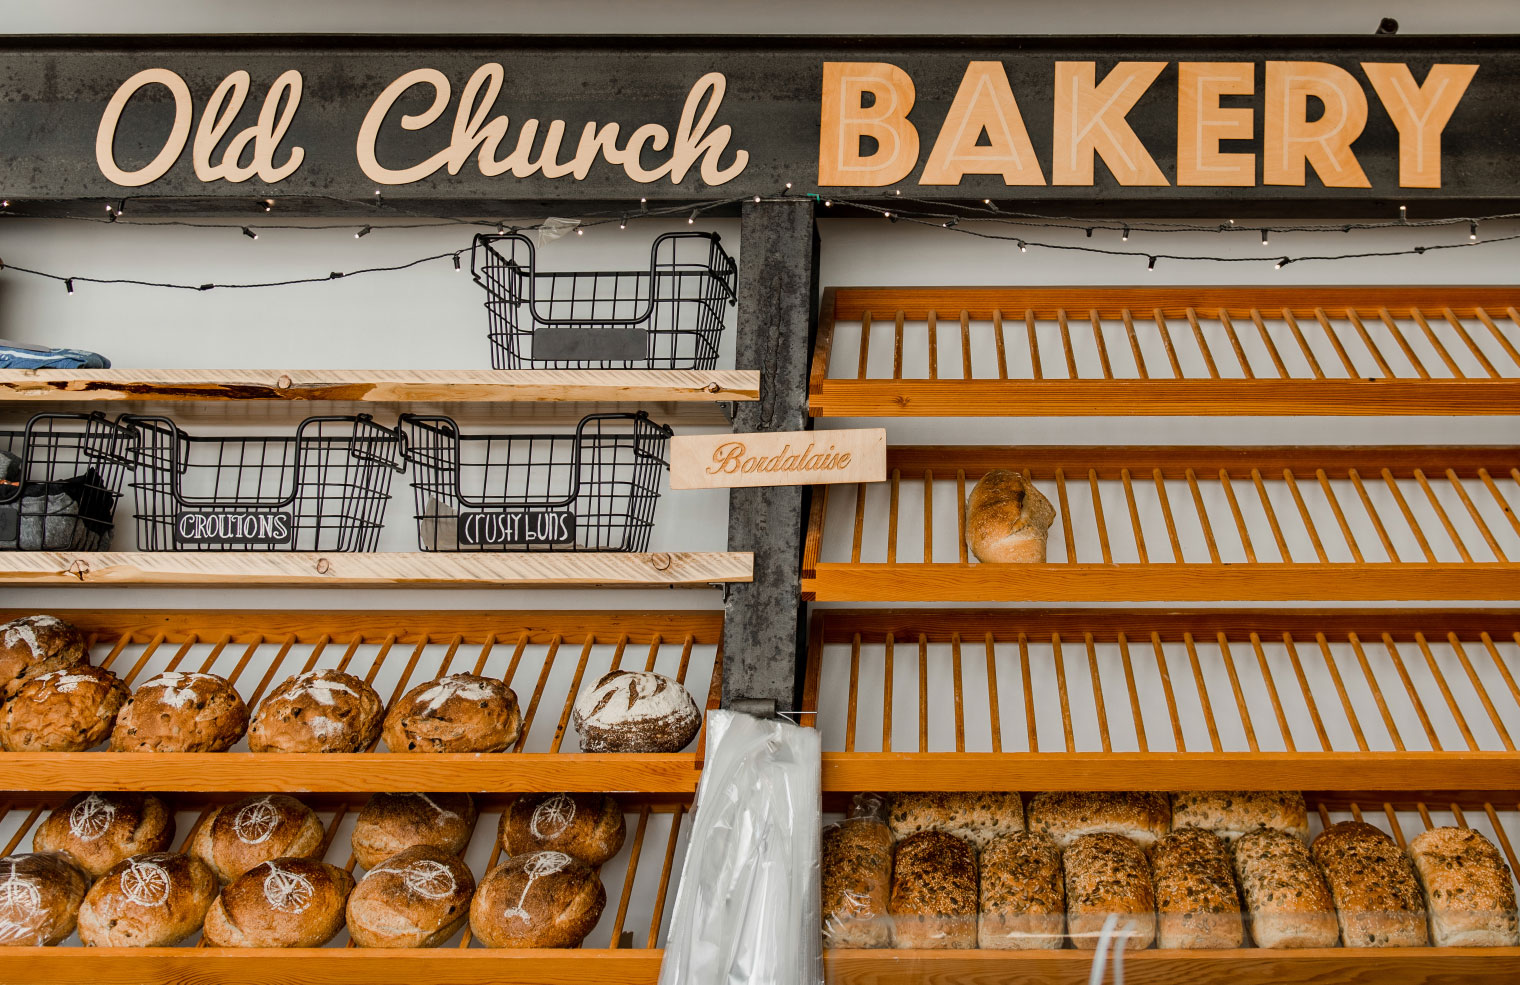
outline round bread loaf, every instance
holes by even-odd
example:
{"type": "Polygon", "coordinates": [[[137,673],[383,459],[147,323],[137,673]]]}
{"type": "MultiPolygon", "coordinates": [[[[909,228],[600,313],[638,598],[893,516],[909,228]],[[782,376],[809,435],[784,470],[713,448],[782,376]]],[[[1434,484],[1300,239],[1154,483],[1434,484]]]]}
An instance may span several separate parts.
{"type": "Polygon", "coordinates": [[[679,681],[651,672],[618,670],[608,673],[576,699],[573,717],[582,750],[588,752],[672,753],[681,751],[696,737],[701,725],[701,713],[691,695],[679,681]]]}
{"type": "Polygon", "coordinates": [[[394,704],[385,718],[382,733],[387,746],[392,752],[481,753],[506,751],[519,737],[521,719],[515,693],[502,681],[470,674],[457,674],[431,681],[413,688],[394,704]]]}
{"type": "Polygon", "coordinates": [[[470,906],[470,926],[475,936],[487,947],[500,948],[576,948],[597,923],[606,902],[605,888],[590,867],[561,852],[537,852],[512,857],[485,876],[470,906]]]}
{"type": "Polygon", "coordinates": [[[352,849],[358,863],[369,870],[400,852],[418,845],[426,845],[454,855],[462,855],[468,845],[478,815],[470,795],[463,793],[380,793],[372,796],[359,813],[351,838],[352,849]]]}
{"type": "Polygon", "coordinates": [[[383,703],[373,688],[361,678],[334,670],[318,670],[293,676],[274,689],[259,706],[248,729],[249,747],[252,752],[313,753],[360,752],[370,747],[379,736],[384,712],[383,703]]]}
{"type": "Polygon", "coordinates": [[[286,857],[314,857],[320,852],[324,839],[323,826],[314,811],[294,798],[278,793],[250,797],[214,809],[197,830],[189,851],[208,864],[223,882],[231,882],[252,868],[272,859],[286,857]]]}
{"type": "Polygon", "coordinates": [[[219,676],[204,673],[166,672],[142,684],[120,712],[111,735],[110,750],[117,752],[221,752],[233,746],[245,732],[248,722],[248,709],[231,684],[219,676]]]}
{"type": "Polygon", "coordinates": [[[85,752],[105,740],[110,734],[118,713],[130,696],[126,686],[110,671],[87,664],[80,664],[66,669],[51,671],[28,680],[5,705],[0,717],[0,749],[12,752],[85,752]]]}
{"type": "Polygon", "coordinates": [[[33,615],[20,618],[0,626],[0,698],[10,697],[28,680],[45,673],[70,667],[87,661],[84,636],[75,626],[50,615],[33,615]]]}
{"type": "Polygon", "coordinates": [[[347,921],[352,940],[360,947],[395,948],[437,947],[452,937],[469,918],[475,883],[467,864],[453,854],[425,844],[403,850],[369,871],[348,898],[347,921]]]}
{"type": "Polygon", "coordinates": [[[617,854],[626,838],[626,827],[622,809],[610,795],[591,793],[521,794],[501,817],[498,835],[503,848],[510,857],[540,851],[559,851],[591,866],[599,866],[617,854]]]}
{"type": "Polygon", "coordinates": [[[91,947],[155,947],[175,945],[193,935],[200,928],[218,890],[215,874],[201,860],[189,855],[173,853],[151,853],[132,857],[118,864],[88,890],[78,914],[78,928],[81,941],[91,947]]]}
{"type": "Polygon", "coordinates": [[[176,828],[174,813],[163,800],[151,794],[123,792],[76,793],[50,814],[33,833],[33,849],[38,852],[55,851],[65,853],[92,878],[99,878],[120,862],[135,855],[167,851],[173,840],[176,828]]]}
{"type": "Polygon", "coordinates": [[[0,857],[0,946],[52,946],[67,938],[75,929],[78,910],[88,887],[87,877],[67,856],[56,852],[40,852],[0,857]]]}
{"type": "Polygon", "coordinates": [[[348,871],[315,859],[300,857],[285,857],[266,861],[244,873],[222,890],[205,915],[204,936],[211,945],[226,947],[318,947],[330,940],[343,928],[346,902],[356,883],[348,871]]]}
{"type": "Polygon", "coordinates": [[[968,498],[965,524],[967,545],[978,561],[996,563],[1043,563],[1046,559],[1048,529],[1056,516],[1053,506],[1031,483],[1018,473],[1005,470],[994,470],[985,474],[976,484],[968,498]]]}

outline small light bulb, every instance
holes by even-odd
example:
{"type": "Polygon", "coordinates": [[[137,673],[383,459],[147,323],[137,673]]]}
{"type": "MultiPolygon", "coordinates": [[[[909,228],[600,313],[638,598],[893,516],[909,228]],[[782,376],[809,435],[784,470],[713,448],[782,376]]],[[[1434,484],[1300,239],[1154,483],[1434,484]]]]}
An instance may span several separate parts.
{"type": "Polygon", "coordinates": [[[883,214],[885,218],[891,219],[891,213],[889,212],[884,212],[883,214]]]}
{"type": "Polygon", "coordinates": [[[74,288],[74,283],[72,278],[70,278],[65,280],[66,286],[67,294],[71,296],[75,293],[74,288]]]}
{"type": "Polygon", "coordinates": [[[1232,227],[1236,225],[1236,220],[1232,218],[1228,220],[1230,226],[1232,226],[1232,227]]]}
{"type": "Polygon", "coordinates": [[[371,232],[371,226],[365,225],[358,231],[354,235],[356,239],[361,238],[367,235],[371,232]]]}
{"type": "Polygon", "coordinates": [[[1269,244],[1269,231],[1265,228],[1261,230],[1261,244],[1265,246],[1269,244]]]}
{"type": "Polygon", "coordinates": [[[577,236],[581,236],[584,235],[584,229],[578,227],[575,231],[577,236]]]}
{"type": "Polygon", "coordinates": [[[642,196],[639,203],[643,204],[647,203],[647,198],[642,196]]]}
{"type": "Polygon", "coordinates": [[[1399,207],[1399,220],[1403,222],[1407,221],[1407,205],[1401,204],[1399,207]]]}
{"type": "Polygon", "coordinates": [[[753,201],[757,204],[761,202],[761,195],[755,195],[753,201]]]}
{"type": "Polygon", "coordinates": [[[827,198],[824,202],[825,207],[832,207],[832,201],[827,198]]]}
{"type": "Polygon", "coordinates": [[[984,205],[990,205],[991,204],[990,199],[984,199],[984,205]]]}
{"type": "Polygon", "coordinates": [[[258,236],[256,232],[245,226],[246,227],[242,227],[242,234],[247,237],[253,240],[257,240],[258,236]]]}
{"type": "Polygon", "coordinates": [[[1086,237],[1091,238],[1093,234],[1094,230],[1092,227],[1086,228],[1086,237]]]}
{"type": "Polygon", "coordinates": [[[1147,267],[1148,271],[1154,271],[1157,259],[1155,256],[1150,256],[1148,259],[1148,265],[1147,267]]]}
{"type": "Polygon", "coordinates": [[[1469,241],[1475,241],[1478,239],[1478,226],[1476,221],[1472,221],[1470,224],[1469,241]]]}
{"type": "Polygon", "coordinates": [[[112,213],[114,211],[114,207],[108,203],[105,207],[105,211],[108,213],[112,213]]]}
{"type": "Polygon", "coordinates": [[[620,220],[619,229],[626,229],[626,220],[620,220]]]}
{"type": "Polygon", "coordinates": [[[10,208],[10,200],[6,199],[0,202],[0,207],[6,208],[10,208]]]}
{"type": "Polygon", "coordinates": [[[462,266],[461,259],[459,254],[455,254],[453,257],[453,266],[455,271],[462,271],[462,266]]]}
{"type": "Polygon", "coordinates": [[[897,196],[901,196],[901,190],[899,189],[895,189],[893,193],[897,196]]]}
{"type": "Polygon", "coordinates": [[[1128,226],[1124,226],[1122,230],[1121,237],[1121,242],[1127,242],[1129,238],[1130,231],[1128,226]]]}
{"type": "Polygon", "coordinates": [[[691,214],[688,218],[688,225],[694,224],[694,223],[698,215],[698,210],[694,209],[691,214]]]}
{"type": "Polygon", "coordinates": [[[1019,244],[1019,248],[1021,253],[1027,253],[1027,244],[1020,240],[1019,244]]]}
{"type": "Polygon", "coordinates": [[[789,190],[793,187],[792,183],[790,182],[786,182],[785,184],[785,188],[789,190]]]}
{"type": "Polygon", "coordinates": [[[504,224],[498,223],[496,227],[496,234],[499,236],[505,234],[505,229],[504,224]]]}
{"type": "Polygon", "coordinates": [[[274,204],[273,200],[267,198],[263,203],[263,211],[267,213],[271,212],[274,204]]]}
{"type": "Polygon", "coordinates": [[[1288,258],[1283,258],[1276,263],[1274,267],[1275,270],[1279,270],[1288,264],[1289,260],[1288,258]]]}

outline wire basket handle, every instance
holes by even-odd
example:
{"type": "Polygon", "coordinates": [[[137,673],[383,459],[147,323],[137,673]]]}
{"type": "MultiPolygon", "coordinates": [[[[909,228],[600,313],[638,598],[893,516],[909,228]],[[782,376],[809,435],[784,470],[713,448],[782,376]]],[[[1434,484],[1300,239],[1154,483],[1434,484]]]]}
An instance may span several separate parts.
{"type": "Polygon", "coordinates": [[[37,443],[33,436],[42,421],[65,420],[84,422],[79,447],[84,456],[92,460],[133,468],[133,443],[136,438],[136,431],[111,421],[99,410],[88,414],[66,413],[38,413],[29,418],[24,428],[19,459],[18,482],[0,484],[0,503],[9,503],[19,498],[28,482],[29,464],[36,458],[37,443]]]}

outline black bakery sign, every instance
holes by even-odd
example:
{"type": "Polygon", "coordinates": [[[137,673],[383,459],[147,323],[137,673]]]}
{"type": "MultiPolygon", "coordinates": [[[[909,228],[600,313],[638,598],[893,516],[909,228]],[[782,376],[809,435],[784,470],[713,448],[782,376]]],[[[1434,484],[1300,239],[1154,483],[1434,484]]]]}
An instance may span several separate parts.
{"type": "Polygon", "coordinates": [[[793,193],[1044,201],[1500,200],[1514,197],[1520,122],[1520,52],[1514,38],[1075,38],[841,39],[802,38],[535,39],[531,38],[31,39],[6,41],[0,78],[0,192],[13,201],[127,197],[369,199],[376,191],[403,200],[630,201],[774,195],[790,181],[793,193]]]}

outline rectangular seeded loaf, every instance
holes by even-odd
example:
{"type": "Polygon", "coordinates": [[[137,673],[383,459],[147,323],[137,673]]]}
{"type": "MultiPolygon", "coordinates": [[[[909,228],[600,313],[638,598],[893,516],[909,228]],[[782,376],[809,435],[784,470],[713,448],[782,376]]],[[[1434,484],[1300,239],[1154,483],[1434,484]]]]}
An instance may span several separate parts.
{"type": "Polygon", "coordinates": [[[975,948],[977,940],[978,876],[975,850],[963,840],[940,831],[927,831],[909,836],[897,845],[889,907],[893,928],[893,947],[900,948],[975,948]]]}
{"type": "Polygon", "coordinates": [[[880,818],[861,816],[825,828],[822,839],[821,870],[822,932],[824,946],[836,948],[882,948],[890,946],[890,926],[887,913],[892,870],[893,839],[888,827],[880,818]]]}
{"type": "Polygon", "coordinates": [[[980,860],[980,892],[978,944],[983,949],[1056,949],[1062,947],[1065,922],[1064,880],[1060,852],[1053,841],[1043,835],[1019,832],[998,836],[982,853],[980,860]]]}
{"type": "Polygon", "coordinates": [[[1333,825],[1318,836],[1311,847],[1311,856],[1324,874],[1333,899],[1340,924],[1342,941],[1346,947],[1426,946],[1427,940],[1426,912],[1412,863],[1387,834],[1365,822],[1347,821],[1333,825]]]}
{"type": "Polygon", "coordinates": [[[1263,948],[1315,948],[1336,946],[1339,938],[1339,926],[1332,897],[1321,873],[1312,860],[1308,848],[1295,836],[1282,831],[1262,829],[1242,835],[1233,845],[1234,869],[1244,896],[1252,936],[1257,946],[1263,948]]]}
{"type": "Polygon", "coordinates": [[[1075,948],[1092,950],[1096,947],[1105,920],[1111,913],[1118,917],[1118,931],[1127,934],[1126,948],[1141,949],[1151,946],[1155,931],[1155,902],[1149,864],[1144,851],[1136,842],[1117,834],[1099,833],[1075,838],[1063,853],[1067,911],[1067,930],[1075,948]]]}
{"type": "Polygon", "coordinates": [[[1028,827],[1030,831],[1046,834],[1064,849],[1079,837],[1099,833],[1118,834],[1147,847],[1171,829],[1169,801],[1165,795],[1151,792],[1048,792],[1034,795],[1028,806],[1028,827]]]}
{"type": "Polygon", "coordinates": [[[1239,948],[1242,944],[1243,934],[1239,902],[1228,851],[1223,841],[1210,831],[1189,828],[1172,832],[1158,840],[1151,853],[1152,875],[1157,907],[1157,945],[1162,948],[1205,949],[1239,948]]]}
{"type": "Polygon", "coordinates": [[[1307,809],[1302,794],[1296,791],[1190,791],[1173,793],[1171,801],[1173,829],[1197,828],[1211,831],[1231,843],[1246,832],[1264,828],[1287,832],[1307,841],[1308,837],[1307,809]]]}
{"type": "Polygon", "coordinates": [[[1520,945],[1520,928],[1517,924],[1517,902],[1511,873],[1498,849],[1478,832],[1466,828],[1440,827],[1419,834],[1409,842],[1409,852],[1428,901],[1432,944],[1443,947],[1512,947],[1520,945]]]}
{"type": "Polygon", "coordinates": [[[898,841],[921,831],[938,830],[965,839],[979,850],[984,849],[997,835],[1025,831],[1024,812],[1020,795],[1015,792],[908,792],[891,795],[887,819],[898,841]]]}

